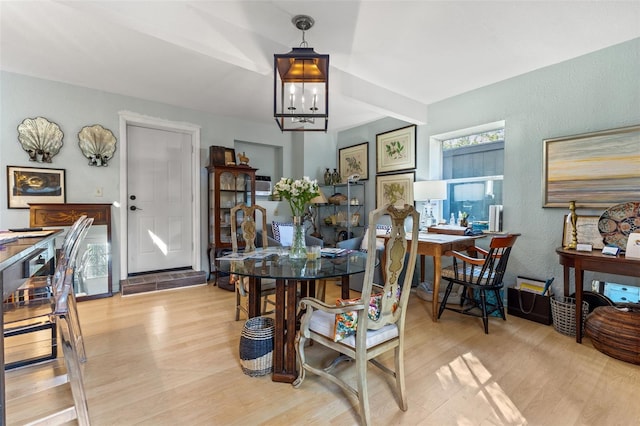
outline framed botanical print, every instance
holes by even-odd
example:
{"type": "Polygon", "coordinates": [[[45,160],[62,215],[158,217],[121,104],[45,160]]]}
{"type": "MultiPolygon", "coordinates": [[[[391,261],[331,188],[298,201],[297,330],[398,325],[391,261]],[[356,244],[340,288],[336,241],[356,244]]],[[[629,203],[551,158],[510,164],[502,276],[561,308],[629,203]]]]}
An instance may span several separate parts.
{"type": "Polygon", "coordinates": [[[360,144],[345,148],[339,149],[339,172],[343,182],[347,182],[348,178],[353,175],[356,174],[360,176],[359,180],[368,180],[368,141],[360,144]]]}
{"type": "Polygon", "coordinates": [[[7,166],[7,182],[8,208],[13,209],[29,209],[29,203],[65,203],[66,198],[65,169],[60,169],[40,168],[11,166],[7,166]]]}
{"type": "Polygon", "coordinates": [[[413,186],[415,178],[415,171],[406,173],[383,175],[376,176],[376,208],[379,208],[388,203],[398,206],[402,206],[405,204],[414,205],[413,186]]]}
{"type": "Polygon", "coordinates": [[[376,173],[382,173],[415,169],[416,167],[416,126],[412,125],[406,127],[376,135],[376,160],[377,162],[376,173]]]}

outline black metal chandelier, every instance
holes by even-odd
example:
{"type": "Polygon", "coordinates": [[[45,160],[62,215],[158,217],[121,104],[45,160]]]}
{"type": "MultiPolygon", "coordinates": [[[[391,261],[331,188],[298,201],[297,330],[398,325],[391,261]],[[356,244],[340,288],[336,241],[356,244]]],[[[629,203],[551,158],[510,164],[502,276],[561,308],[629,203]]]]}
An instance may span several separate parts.
{"type": "Polygon", "coordinates": [[[313,26],[314,22],[313,18],[305,15],[298,15],[292,18],[292,23],[302,31],[302,42],[300,46],[285,54],[274,54],[274,117],[281,131],[327,131],[328,119],[328,94],[329,54],[318,54],[305,42],[305,32],[313,26]]]}

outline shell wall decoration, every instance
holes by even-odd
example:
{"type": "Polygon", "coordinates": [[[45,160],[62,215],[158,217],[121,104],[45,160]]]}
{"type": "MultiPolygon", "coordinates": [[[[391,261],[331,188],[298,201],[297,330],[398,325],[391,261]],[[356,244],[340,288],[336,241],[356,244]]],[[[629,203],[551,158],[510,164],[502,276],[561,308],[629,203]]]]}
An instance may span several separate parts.
{"type": "Polygon", "coordinates": [[[59,126],[43,117],[38,117],[34,118],[26,118],[18,127],[18,140],[22,147],[29,154],[29,161],[48,163],[52,163],[52,157],[58,153],[63,144],[62,140],[64,135],[59,126]]]}
{"type": "Polygon", "coordinates": [[[100,125],[94,125],[92,126],[86,126],[78,133],[79,145],[82,152],[89,160],[89,166],[107,166],[109,161],[113,156],[116,149],[116,138],[110,130],[104,128],[100,125]]]}

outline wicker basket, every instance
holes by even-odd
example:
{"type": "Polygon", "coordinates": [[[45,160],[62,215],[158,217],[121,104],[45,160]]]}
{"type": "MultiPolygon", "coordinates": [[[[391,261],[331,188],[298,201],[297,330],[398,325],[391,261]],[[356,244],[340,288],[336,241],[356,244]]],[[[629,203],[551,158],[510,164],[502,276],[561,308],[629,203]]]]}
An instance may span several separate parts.
{"type": "Polygon", "coordinates": [[[591,340],[594,347],[600,351],[612,357],[628,362],[640,365],[640,305],[617,306],[602,306],[595,309],[587,316],[585,329],[586,334],[591,340]]]}
{"type": "Polygon", "coordinates": [[[267,317],[255,317],[246,321],[241,334],[239,349],[240,361],[244,374],[254,377],[261,376],[271,373],[273,369],[273,353],[274,319],[267,317]]]}
{"type": "MultiPolygon", "coordinates": [[[[576,321],[576,302],[574,298],[564,297],[559,299],[551,298],[551,308],[554,328],[560,333],[569,336],[576,336],[576,331],[575,325],[576,321]]],[[[585,320],[589,309],[589,305],[586,301],[582,301],[582,319],[581,323],[582,327],[582,333],[584,336],[584,330],[585,320]]]]}

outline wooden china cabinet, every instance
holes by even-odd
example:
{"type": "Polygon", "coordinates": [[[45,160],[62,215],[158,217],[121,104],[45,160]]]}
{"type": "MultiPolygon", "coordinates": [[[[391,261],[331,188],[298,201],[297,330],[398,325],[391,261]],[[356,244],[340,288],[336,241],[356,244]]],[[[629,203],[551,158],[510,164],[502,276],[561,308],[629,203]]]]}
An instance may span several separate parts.
{"type": "MultiPolygon", "coordinates": [[[[240,203],[244,203],[248,206],[255,205],[255,175],[257,170],[248,166],[231,166],[211,165],[207,167],[208,173],[208,226],[209,244],[208,248],[209,276],[215,275],[215,283],[218,284],[218,276],[215,264],[215,258],[225,250],[232,250],[231,233],[238,230],[231,230],[230,215],[231,208],[240,203]]],[[[238,245],[242,246],[241,240],[238,245]]]]}

